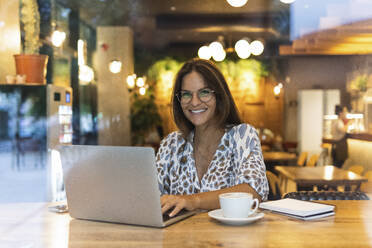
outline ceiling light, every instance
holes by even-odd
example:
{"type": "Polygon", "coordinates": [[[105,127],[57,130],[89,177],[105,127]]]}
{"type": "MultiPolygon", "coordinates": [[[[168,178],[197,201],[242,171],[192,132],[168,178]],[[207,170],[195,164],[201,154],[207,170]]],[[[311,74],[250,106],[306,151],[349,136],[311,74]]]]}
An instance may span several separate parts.
{"type": "Polygon", "coordinates": [[[139,89],[140,96],[141,95],[145,95],[146,91],[146,88],[142,87],[139,89]]]}
{"type": "Polygon", "coordinates": [[[214,52],[212,56],[215,61],[220,62],[224,60],[226,56],[226,53],[224,49],[219,49],[215,52],[214,52]]]}
{"type": "Polygon", "coordinates": [[[250,48],[249,42],[245,39],[240,39],[242,40],[237,41],[234,48],[237,54],[241,59],[245,59],[249,57],[251,53],[250,48]]]}
{"type": "Polygon", "coordinates": [[[251,51],[252,54],[257,56],[263,53],[264,49],[264,46],[262,42],[258,40],[253,41],[250,45],[251,51]]]}
{"type": "Polygon", "coordinates": [[[55,47],[60,47],[63,43],[66,38],[66,33],[62,31],[56,30],[52,33],[51,39],[52,43],[55,47]]]}
{"type": "Polygon", "coordinates": [[[109,69],[112,73],[116,74],[120,72],[122,67],[122,62],[118,60],[112,60],[109,64],[109,69]]]}
{"type": "Polygon", "coordinates": [[[224,50],[223,45],[219,42],[217,41],[213,41],[215,42],[212,42],[209,46],[210,49],[212,54],[216,54],[217,53],[221,50],[224,50]]]}
{"type": "Polygon", "coordinates": [[[251,54],[257,56],[262,54],[264,50],[264,44],[260,40],[256,40],[249,44],[250,39],[245,37],[236,42],[234,48],[231,45],[231,38],[230,40],[228,48],[225,48],[224,36],[219,36],[217,40],[209,44],[209,46],[203,46],[199,48],[198,53],[199,58],[206,59],[210,59],[211,55],[214,60],[219,62],[224,60],[227,54],[227,53],[231,53],[235,51],[240,59],[245,59],[250,58],[251,54]]]}
{"type": "Polygon", "coordinates": [[[281,2],[286,4],[290,4],[296,1],[294,0],[280,0],[281,2]]]}
{"type": "Polygon", "coordinates": [[[136,85],[139,87],[143,87],[145,84],[144,79],[142,77],[138,77],[136,81],[136,85]]]}
{"type": "Polygon", "coordinates": [[[227,0],[227,1],[231,6],[236,7],[241,7],[246,4],[248,0],[227,0]]]}
{"type": "Polygon", "coordinates": [[[208,46],[203,46],[199,48],[198,53],[199,58],[209,60],[211,57],[212,56],[210,47],[208,46]]]}
{"type": "Polygon", "coordinates": [[[135,84],[135,80],[136,76],[134,73],[133,75],[129,75],[127,78],[127,84],[130,89],[134,88],[135,84]]]}
{"type": "Polygon", "coordinates": [[[281,89],[278,85],[274,87],[274,95],[277,96],[280,94],[281,89]]]}
{"type": "Polygon", "coordinates": [[[213,41],[209,46],[209,48],[211,52],[212,56],[214,60],[219,62],[224,60],[226,56],[226,53],[223,46],[221,42],[217,41],[213,41]]]}

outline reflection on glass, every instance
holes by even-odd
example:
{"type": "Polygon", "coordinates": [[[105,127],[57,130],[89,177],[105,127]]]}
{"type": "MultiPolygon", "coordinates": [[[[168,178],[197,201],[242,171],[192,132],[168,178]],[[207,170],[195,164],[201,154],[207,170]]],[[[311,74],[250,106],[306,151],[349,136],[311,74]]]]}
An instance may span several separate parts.
{"type": "Polygon", "coordinates": [[[61,161],[60,157],[60,153],[56,150],[52,150],[51,153],[51,179],[52,197],[53,201],[60,201],[65,199],[65,194],[63,180],[63,174],[61,161]]]}
{"type": "Polygon", "coordinates": [[[314,1],[302,0],[298,0],[291,4],[290,16],[291,20],[290,29],[292,40],[309,33],[346,24],[365,19],[370,19],[372,16],[371,7],[372,9],[372,1],[331,0],[314,1]]]}
{"type": "Polygon", "coordinates": [[[53,218],[53,222],[47,222],[45,225],[46,232],[51,232],[51,235],[48,235],[47,243],[46,247],[65,248],[69,247],[68,246],[69,240],[69,227],[68,222],[67,224],[69,218],[53,218]]]}

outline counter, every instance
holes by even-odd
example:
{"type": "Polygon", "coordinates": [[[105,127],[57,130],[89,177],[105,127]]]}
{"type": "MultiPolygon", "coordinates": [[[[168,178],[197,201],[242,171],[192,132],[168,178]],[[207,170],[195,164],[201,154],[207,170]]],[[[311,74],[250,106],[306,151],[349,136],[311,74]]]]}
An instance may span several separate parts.
{"type": "MultiPolygon", "coordinates": [[[[372,134],[368,133],[349,133],[347,141],[348,143],[348,158],[345,162],[343,168],[347,169],[348,168],[353,165],[362,165],[364,168],[364,172],[369,171],[367,170],[372,170],[372,134]]],[[[334,139],[327,139],[323,138],[323,143],[334,143],[334,139]]]]}

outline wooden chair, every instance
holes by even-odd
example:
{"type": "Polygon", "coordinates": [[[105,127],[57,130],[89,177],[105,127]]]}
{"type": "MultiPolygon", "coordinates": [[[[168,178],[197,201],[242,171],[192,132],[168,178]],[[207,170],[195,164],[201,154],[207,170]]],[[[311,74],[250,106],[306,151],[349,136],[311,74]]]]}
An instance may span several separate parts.
{"type": "Polygon", "coordinates": [[[364,167],[360,165],[352,165],[354,166],[350,166],[347,170],[351,171],[359,175],[363,175],[362,174],[364,170],[364,167]]]}
{"type": "Polygon", "coordinates": [[[298,158],[297,163],[298,166],[304,166],[307,159],[308,153],[306,152],[301,152],[301,153],[298,158]]]}
{"type": "Polygon", "coordinates": [[[317,154],[313,154],[309,159],[306,164],[307,167],[315,167],[319,158],[319,155],[317,154]]]}
{"type": "Polygon", "coordinates": [[[269,185],[269,193],[268,200],[274,200],[281,199],[282,194],[281,191],[280,186],[279,179],[275,174],[270,171],[266,171],[266,175],[268,179],[269,185]]]}
{"type": "Polygon", "coordinates": [[[364,175],[368,180],[368,182],[362,183],[361,187],[361,191],[364,192],[368,193],[372,193],[372,170],[367,171],[364,175]]]}

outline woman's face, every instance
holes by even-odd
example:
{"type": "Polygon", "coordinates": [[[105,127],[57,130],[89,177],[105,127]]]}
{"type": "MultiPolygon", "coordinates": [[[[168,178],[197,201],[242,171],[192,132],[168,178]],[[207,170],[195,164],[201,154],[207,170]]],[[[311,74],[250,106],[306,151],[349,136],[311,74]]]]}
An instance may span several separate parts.
{"type": "Polygon", "coordinates": [[[216,99],[212,89],[208,88],[204,80],[198,72],[193,71],[185,76],[184,77],[182,83],[182,92],[186,98],[192,96],[190,102],[186,103],[181,101],[181,106],[184,114],[189,121],[196,127],[201,127],[210,124],[213,120],[215,112],[216,106],[216,99]]]}

